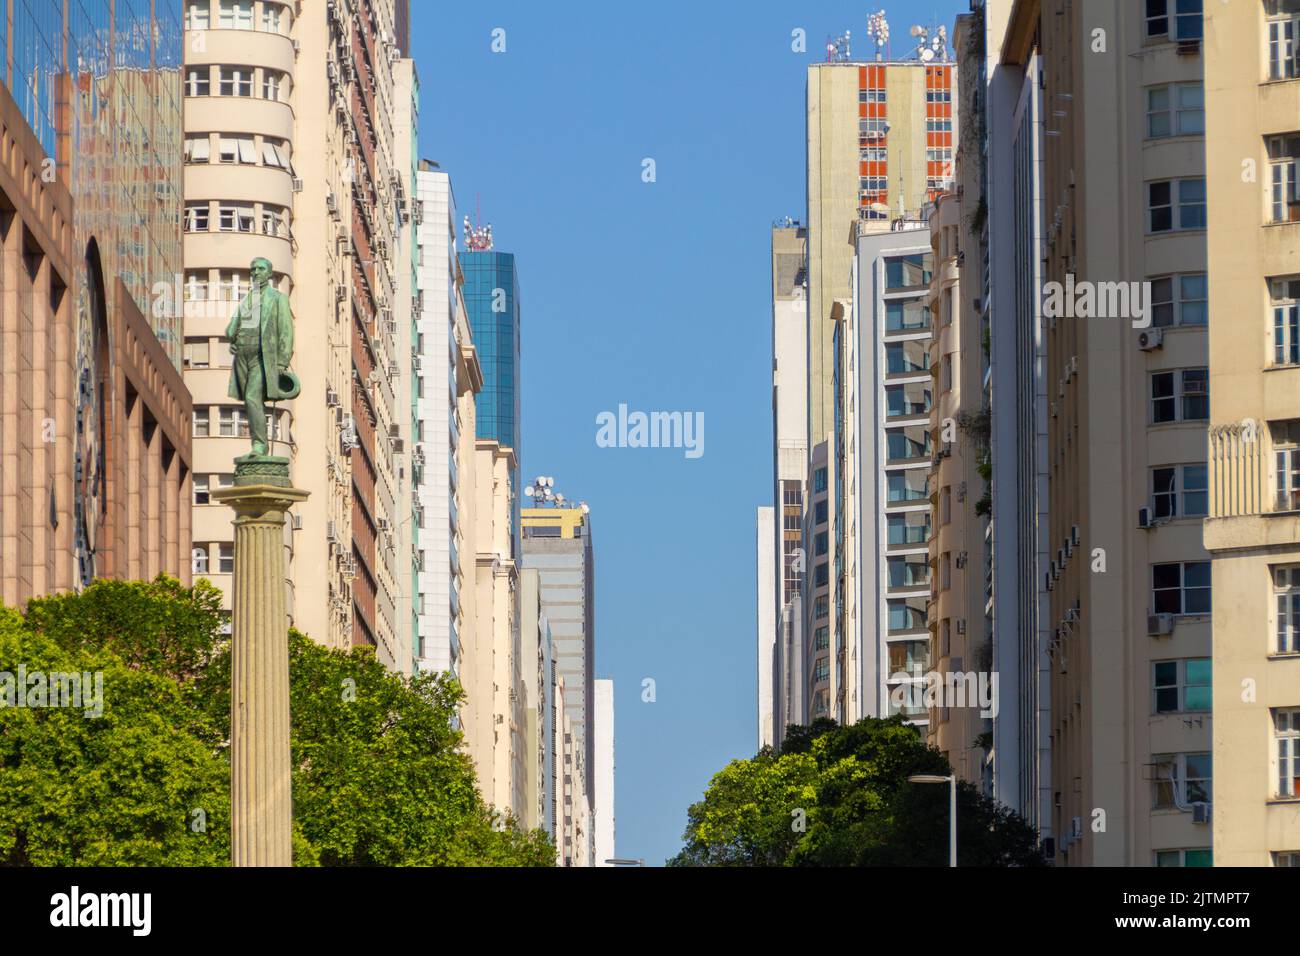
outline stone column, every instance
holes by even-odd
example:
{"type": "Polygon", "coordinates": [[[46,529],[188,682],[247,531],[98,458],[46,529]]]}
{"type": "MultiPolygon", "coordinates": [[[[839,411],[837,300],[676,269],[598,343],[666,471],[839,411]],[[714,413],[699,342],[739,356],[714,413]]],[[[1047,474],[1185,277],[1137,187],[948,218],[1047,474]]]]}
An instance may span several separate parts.
{"type": "Polygon", "coordinates": [[[231,850],[233,866],[292,866],[289,680],[285,588],[284,521],[291,504],[306,500],[309,492],[289,486],[287,459],[251,455],[237,460],[234,487],[214,491],[212,497],[236,510],[232,607],[231,721],[231,850]]]}

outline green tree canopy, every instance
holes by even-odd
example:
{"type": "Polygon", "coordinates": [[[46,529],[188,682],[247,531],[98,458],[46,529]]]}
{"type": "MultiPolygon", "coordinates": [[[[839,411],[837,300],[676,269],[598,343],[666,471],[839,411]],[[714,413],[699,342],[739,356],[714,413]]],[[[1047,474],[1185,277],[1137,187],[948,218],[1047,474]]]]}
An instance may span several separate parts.
{"type": "MultiPolygon", "coordinates": [[[[0,672],[99,671],[103,680],[103,714],[95,718],[78,709],[0,707],[0,862],[21,865],[223,865],[229,861],[229,645],[221,635],[220,592],[203,580],[190,589],[163,575],[150,583],[97,581],[84,591],[32,600],[23,615],[0,607],[0,672]]],[[[463,695],[458,683],[442,674],[405,678],[384,668],[369,650],[329,651],[294,631],[289,632],[295,862],[299,865],[555,865],[555,848],[542,830],[525,831],[483,802],[453,719],[463,695]]]]}
{"type": "MultiPolygon", "coordinates": [[[[883,720],[870,717],[846,728],[824,719],[810,726],[790,728],[779,753],[766,748],[750,760],[735,760],[713,777],[703,800],[689,807],[684,849],[668,863],[678,866],[729,865],[868,866],[946,865],[948,858],[948,788],[907,782],[910,774],[951,774],[947,761],[898,716],[883,720]]],[[[964,782],[958,789],[958,861],[960,865],[1042,865],[1034,831],[1023,819],[964,782]]]]}

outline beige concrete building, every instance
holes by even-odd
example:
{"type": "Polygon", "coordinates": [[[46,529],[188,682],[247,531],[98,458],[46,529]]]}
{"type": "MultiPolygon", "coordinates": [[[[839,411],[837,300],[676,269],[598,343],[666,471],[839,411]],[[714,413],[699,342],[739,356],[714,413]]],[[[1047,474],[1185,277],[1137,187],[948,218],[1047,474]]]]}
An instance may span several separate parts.
{"type": "Polygon", "coordinates": [[[1098,1],[1083,8],[1056,0],[1016,0],[1005,32],[989,40],[1001,60],[989,89],[993,392],[993,531],[998,593],[1012,568],[1025,569],[1014,604],[999,603],[994,612],[999,636],[1016,627],[1019,645],[999,652],[1003,715],[1012,707],[1020,758],[1010,802],[1031,817],[1057,865],[1207,865],[1210,861],[1210,568],[1200,535],[1206,509],[1207,317],[1205,146],[1200,14],[1179,15],[1173,6],[1098,1]],[[996,492],[1005,475],[1015,496],[996,492]]]}
{"type": "Polygon", "coordinates": [[[461,717],[467,751],[475,763],[479,785],[486,801],[521,820],[526,814],[528,752],[525,747],[527,690],[524,682],[519,623],[519,570],[512,556],[514,505],[510,478],[516,466],[513,451],[487,439],[477,439],[475,451],[472,553],[476,556],[472,583],[475,594],[473,636],[463,644],[460,674],[466,697],[461,717]]]}
{"type": "Polygon", "coordinates": [[[399,316],[407,315],[393,262],[401,245],[402,209],[409,211],[410,146],[395,144],[394,66],[405,44],[406,0],[338,0],[303,6],[260,0],[187,0],[185,7],[185,215],[186,379],[195,399],[195,568],[228,590],[233,557],[231,528],[225,508],[211,505],[206,491],[230,483],[233,458],[248,447],[242,409],[225,395],[231,357],[223,337],[225,322],[249,287],[249,262],[260,255],[273,263],[275,285],[290,297],[296,323],[295,369],[302,381],[301,396],[277,409],[270,424],[271,452],[290,457],[293,484],[312,493],[287,531],[289,611],[293,625],[329,646],[373,645],[381,661],[406,669],[397,635],[397,598],[409,581],[409,569],[397,567],[396,531],[412,510],[399,496],[397,443],[404,419],[396,414],[399,316]]]}
{"type": "Polygon", "coordinates": [[[1300,246],[1297,165],[1300,160],[1300,5],[1292,0],[1270,0],[1262,3],[1206,4],[1205,26],[1207,179],[1214,187],[1208,191],[1210,298],[1209,386],[1210,390],[1209,509],[1203,539],[1212,556],[1214,708],[1213,850],[1216,866],[1300,866],[1300,573],[1300,246]]]}
{"type": "Polygon", "coordinates": [[[566,696],[568,692],[563,675],[557,673],[555,723],[556,741],[554,749],[557,761],[555,839],[557,851],[557,864],[566,867],[589,867],[594,865],[590,804],[586,787],[587,771],[585,763],[586,749],[580,739],[576,739],[566,696]]]}

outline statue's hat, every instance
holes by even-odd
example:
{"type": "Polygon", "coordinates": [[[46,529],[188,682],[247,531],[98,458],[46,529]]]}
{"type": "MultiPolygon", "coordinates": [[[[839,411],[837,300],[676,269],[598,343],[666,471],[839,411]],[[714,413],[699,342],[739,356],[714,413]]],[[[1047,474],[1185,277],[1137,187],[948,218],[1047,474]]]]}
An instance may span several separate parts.
{"type": "Polygon", "coordinates": [[[301,383],[298,377],[293,371],[286,369],[280,371],[278,383],[282,399],[287,400],[295,398],[300,394],[301,388],[301,383]]]}

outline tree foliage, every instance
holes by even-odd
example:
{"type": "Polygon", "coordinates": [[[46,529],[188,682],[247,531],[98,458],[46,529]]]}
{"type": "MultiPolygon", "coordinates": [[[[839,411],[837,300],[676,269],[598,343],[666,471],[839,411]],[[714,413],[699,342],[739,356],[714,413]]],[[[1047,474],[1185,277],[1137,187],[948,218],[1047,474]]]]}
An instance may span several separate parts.
{"type": "MultiPolygon", "coordinates": [[[[223,865],[229,861],[229,644],[220,634],[220,593],[204,580],[189,589],[163,575],[150,583],[97,581],[84,591],[32,600],[23,615],[0,607],[0,670],[103,672],[103,714],[97,718],[73,708],[0,708],[0,863],[17,865],[223,865]]],[[[289,632],[295,864],[300,865],[554,865],[555,849],[542,830],[527,831],[483,802],[453,719],[463,695],[458,683],[442,674],[405,678],[384,668],[369,650],[329,651],[295,631],[289,632]]]]}
{"type": "MultiPolygon", "coordinates": [[[[910,774],[951,774],[947,761],[898,716],[883,720],[870,718],[844,728],[828,720],[790,728],[779,753],[767,747],[750,760],[735,760],[713,777],[702,801],[690,806],[683,850],[668,863],[675,866],[895,866],[946,865],[948,858],[948,787],[907,783],[910,774]]],[[[1034,830],[1023,819],[964,782],[958,788],[958,863],[967,866],[1041,866],[1034,830]]]]}

